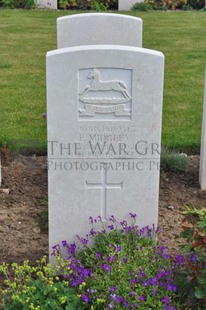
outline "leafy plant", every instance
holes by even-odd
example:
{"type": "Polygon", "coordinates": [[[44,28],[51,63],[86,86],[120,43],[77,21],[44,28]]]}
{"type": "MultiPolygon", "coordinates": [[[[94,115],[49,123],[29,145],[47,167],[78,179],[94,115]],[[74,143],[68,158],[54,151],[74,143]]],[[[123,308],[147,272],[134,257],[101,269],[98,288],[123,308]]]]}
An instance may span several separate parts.
{"type": "MultiPolygon", "coordinates": [[[[106,226],[99,216],[98,220],[91,218],[90,219],[93,226],[86,238],[78,237],[78,241],[68,245],[66,241],[62,242],[63,247],[66,248],[69,256],[68,264],[69,272],[65,276],[70,281],[70,285],[75,288],[78,294],[83,302],[86,309],[98,309],[96,310],[114,309],[118,310],[123,309],[169,309],[174,310],[178,303],[175,299],[177,291],[177,287],[175,281],[175,265],[171,260],[164,247],[155,242],[156,231],[152,228],[147,227],[139,229],[135,223],[136,218],[135,214],[130,213],[132,220],[131,225],[124,221],[118,224],[113,216],[110,217],[110,221],[106,226]],[[103,227],[96,231],[94,228],[95,223],[103,227]]],[[[57,244],[54,248],[54,254],[61,256],[61,247],[57,244]]]]}
{"type": "Polygon", "coordinates": [[[193,9],[198,10],[203,9],[205,6],[205,0],[188,0],[187,4],[188,2],[188,6],[189,4],[193,9]]]}
{"type": "Polygon", "coordinates": [[[2,0],[2,6],[5,8],[13,9],[15,8],[19,8],[30,9],[35,7],[35,5],[34,0],[2,0]]]}
{"type": "Polygon", "coordinates": [[[162,10],[169,9],[171,10],[180,9],[184,6],[187,5],[187,0],[145,0],[145,3],[150,4],[153,8],[155,10],[162,10]]]}
{"type": "Polygon", "coordinates": [[[100,218],[96,219],[90,218],[92,227],[89,233],[85,238],[77,236],[77,240],[70,245],[64,240],[61,245],[53,246],[54,266],[48,265],[45,256],[32,267],[27,260],[21,266],[15,263],[11,265],[4,263],[0,266],[0,275],[4,277],[4,287],[0,292],[0,309],[13,310],[36,310],[40,309],[49,310],[81,310],[85,309],[100,310],[113,309],[117,310],[126,309],[157,310],[194,309],[201,310],[205,309],[206,295],[206,209],[200,210],[187,208],[185,212],[187,218],[183,226],[185,230],[183,235],[187,240],[185,248],[187,255],[177,255],[172,258],[163,246],[157,242],[157,236],[158,230],[146,226],[140,230],[136,224],[136,214],[130,213],[131,223],[124,221],[118,223],[112,215],[107,223],[100,218]],[[67,260],[61,256],[62,246],[65,254],[65,248],[67,251],[67,260]]]}
{"type": "Polygon", "coordinates": [[[96,11],[106,11],[108,9],[108,5],[106,4],[101,3],[103,2],[98,1],[94,0],[96,1],[93,1],[93,9],[96,11]]]}
{"type": "MultiPolygon", "coordinates": [[[[0,309],[15,310],[29,310],[27,309],[36,310],[40,309],[49,310],[53,309],[57,310],[60,309],[73,310],[82,309],[81,302],[74,293],[74,290],[69,285],[68,281],[62,279],[56,275],[60,268],[60,266],[56,266],[53,270],[50,265],[46,263],[46,257],[42,257],[41,261],[36,261],[37,265],[38,266],[32,267],[27,260],[21,265],[13,263],[10,268],[9,264],[3,263],[0,267],[0,273],[4,275],[5,278],[4,283],[6,287],[0,293],[1,300],[0,309]]],[[[61,266],[64,266],[64,262],[60,261],[61,266]]]]}
{"type": "Polygon", "coordinates": [[[152,5],[150,3],[144,2],[138,2],[140,3],[136,3],[132,6],[131,10],[134,11],[148,11],[153,9],[152,5]]]}
{"type": "Polygon", "coordinates": [[[184,284],[185,298],[188,304],[193,306],[197,309],[205,309],[206,299],[206,209],[198,210],[194,208],[187,208],[187,210],[183,212],[186,216],[184,220],[182,225],[184,230],[181,235],[186,241],[184,248],[187,254],[187,268],[184,269],[180,275],[181,280],[184,284]]]}
{"type": "Polygon", "coordinates": [[[193,10],[192,6],[190,4],[186,4],[182,6],[182,10],[185,11],[189,11],[193,10]]]}
{"type": "Polygon", "coordinates": [[[162,149],[161,154],[161,169],[165,171],[184,172],[186,171],[188,164],[188,158],[186,154],[175,153],[175,152],[167,150],[168,149],[162,149]]]}
{"type": "Polygon", "coordinates": [[[5,8],[11,9],[15,8],[15,0],[3,0],[2,2],[2,6],[5,8]]]}
{"type": "Polygon", "coordinates": [[[84,10],[93,9],[97,11],[105,11],[109,8],[112,9],[117,8],[118,1],[116,0],[60,0],[59,3],[59,8],[66,9],[77,9],[84,10]]]}

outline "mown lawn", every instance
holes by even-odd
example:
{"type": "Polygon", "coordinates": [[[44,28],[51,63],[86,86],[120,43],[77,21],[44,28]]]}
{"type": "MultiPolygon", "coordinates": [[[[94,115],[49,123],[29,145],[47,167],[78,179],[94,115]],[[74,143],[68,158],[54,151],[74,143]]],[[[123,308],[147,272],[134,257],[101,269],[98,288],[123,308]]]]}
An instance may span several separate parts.
{"type": "MultiPolygon", "coordinates": [[[[77,13],[73,11],[44,11],[0,10],[0,145],[5,144],[12,145],[21,140],[37,141],[29,147],[38,147],[42,150],[46,150],[46,120],[41,117],[42,113],[46,112],[45,52],[56,48],[56,19],[60,16],[77,13]]],[[[171,148],[177,148],[181,150],[199,150],[200,142],[204,85],[204,77],[206,53],[206,12],[123,12],[125,13],[143,18],[143,47],[162,51],[165,56],[165,76],[162,144],[171,148]]]]}

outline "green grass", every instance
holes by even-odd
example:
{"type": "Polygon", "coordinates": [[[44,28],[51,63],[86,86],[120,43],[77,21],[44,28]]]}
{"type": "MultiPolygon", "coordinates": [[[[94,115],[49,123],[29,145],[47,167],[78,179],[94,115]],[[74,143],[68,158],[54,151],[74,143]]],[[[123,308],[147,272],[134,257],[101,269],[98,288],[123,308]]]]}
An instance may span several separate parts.
{"type": "MultiPolygon", "coordinates": [[[[46,52],[56,48],[56,19],[61,16],[78,12],[52,11],[0,10],[0,144],[12,145],[14,140],[34,140],[39,141],[39,148],[44,150],[46,145],[46,120],[41,118],[42,113],[46,112],[46,93],[45,58],[46,52]]],[[[141,17],[143,21],[143,47],[162,51],[165,56],[165,75],[162,142],[165,147],[176,148],[183,150],[198,150],[200,145],[205,64],[206,54],[206,12],[133,12],[123,13],[141,17]]]]}

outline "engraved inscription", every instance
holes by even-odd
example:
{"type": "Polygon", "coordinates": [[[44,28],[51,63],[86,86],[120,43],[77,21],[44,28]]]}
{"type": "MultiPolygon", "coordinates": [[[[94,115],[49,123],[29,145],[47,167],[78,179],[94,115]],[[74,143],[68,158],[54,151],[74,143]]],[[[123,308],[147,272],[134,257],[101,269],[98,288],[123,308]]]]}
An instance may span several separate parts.
{"type": "Polygon", "coordinates": [[[102,220],[106,220],[107,218],[107,190],[110,189],[119,189],[123,190],[123,181],[119,183],[111,183],[107,182],[107,171],[106,169],[102,169],[101,172],[101,182],[91,182],[85,181],[86,187],[86,189],[101,189],[101,214],[102,220]]]}
{"type": "Polygon", "coordinates": [[[131,119],[132,99],[131,91],[131,87],[132,71],[128,69],[104,68],[93,68],[89,69],[85,69],[79,70],[79,107],[78,105],[79,118],[82,120],[92,120],[96,119],[103,120],[112,120],[131,119]]]}

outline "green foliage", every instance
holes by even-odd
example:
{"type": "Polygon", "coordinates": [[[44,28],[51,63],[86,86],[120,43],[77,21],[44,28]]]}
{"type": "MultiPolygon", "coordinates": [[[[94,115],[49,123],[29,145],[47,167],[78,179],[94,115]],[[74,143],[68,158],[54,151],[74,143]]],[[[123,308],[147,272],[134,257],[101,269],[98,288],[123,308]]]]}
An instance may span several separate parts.
{"type": "Polygon", "coordinates": [[[163,148],[161,152],[161,169],[165,171],[184,172],[186,171],[188,164],[188,158],[186,154],[180,154],[163,148]]]}
{"type": "Polygon", "coordinates": [[[204,208],[200,210],[193,208],[186,208],[188,209],[182,213],[186,215],[182,225],[184,230],[180,235],[187,240],[184,246],[188,258],[186,262],[185,261],[186,267],[182,271],[179,276],[180,280],[182,283],[182,293],[187,304],[197,309],[205,309],[206,299],[206,209],[204,208]]]}
{"type": "Polygon", "coordinates": [[[107,4],[103,4],[102,2],[98,1],[93,1],[93,7],[92,8],[96,11],[100,11],[98,12],[102,11],[106,11],[108,8],[107,4]]]}
{"type": "Polygon", "coordinates": [[[19,8],[24,9],[30,9],[35,7],[35,4],[34,0],[2,0],[2,5],[4,8],[15,9],[13,8],[21,9],[19,8]]]}
{"type": "Polygon", "coordinates": [[[112,9],[117,8],[118,3],[117,0],[60,0],[59,3],[59,8],[64,9],[71,9],[88,10],[92,9],[98,11],[105,11],[108,9],[112,9]]]}
{"type": "Polygon", "coordinates": [[[187,0],[188,5],[190,5],[193,9],[198,10],[203,9],[205,6],[205,0],[187,0]]]}
{"type": "Polygon", "coordinates": [[[148,11],[153,9],[152,5],[149,3],[143,2],[139,2],[141,3],[137,3],[132,6],[131,10],[134,11],[148,11]]]}
{"type": "Polygon", "coordinates": [[[170,9],[168,10],[182,9],[183,6],[187,5],[187,0],[145,0],[145,3],[150,4],[154,10],[165,10],[170,9]]]}
{"type": "Polygon", "coordinates": [[[102,221],[100,216],[97,220],[90,217],[92,228],[86,238],[78,237],[78,244],[73,243],[68,245],[65,240],[61,242],[65,254],[66,249],[70,259],[62,259],[61,254],[62,248],[58,245],[53,247],[56,260],[54,261],[53,268],[46,261],[45,256],[32,267],[27,260],[21,266],[15,263],[11,265],[4,263],[0,265],[0,275],[4,280],[4,287],[0,292],[0,309],[5,310],[84,310],[104,310],[112,308],[116,310],[129,309],[153,310],[178,309],[187,310],[191,309],[205,310],[206,291],[206,210],[188,209],[184,212],[186,219],[183,224],[184,231],[182,235],[186,240],[185,250],[186,255],[169,256],[163,247],[157,242],[156,231],[148,226],[141,229],[136,225],[136,214],[129,213],[131,217],[130,224],[125,221],[118,223],[112,215],[108,222],[102,221]]]}
{"type": "MultiPolygon", "coordinates": [[[[4,285],[7,287],[1,291],[0,294],[2,301],[0,305],[0,309],[5,310],[36,310],[40,309],[49,310],[61,310],[59,309],[73,310],[82,309],[80,301],[76,296],[73,289],[69,285],[68,281],[62,279],[55,275],[61,267],[57,266],[53,270],[50,265],[46,263],[46,257],[42,257],[41,261],[37,261],[37,266],[32,267],[27,260],[21,265],[13,263],[10,268],[9,264],[3,263],[0,267],[0,272],[5,278],[4,285]]],[[[64,266],[63,261],[58,263],[62,266],[64,266]]]]}
{"type": "MultiPolygon", "coordinates": [[[[151,8],[155,10],[170,10],[181,9],[185,11],[194,9],[197,10],[204,8],[205,4],[205,0],[145,0],[144,3],[150,5],[151,8]]],[[[138,8],[138,3],[134,5],[134,7],[137,6],[138,8]]]]}
{"type": "Polygon", "coordinates": [[[182,10],[185,11],[191,11],[193,9],[191,5],[187,4],[186,4],[182,6],[182,10]]]}
{"type": "Polygon", "coordinates": [[[2,6],[5,8],[11,9],[15,8],[15,0],[2,0],[2,6]]]}
{"type": "Polygon", "coordinates": [[[71,257],[72,264],[69,265],[70,269],[68,276],[84,302],[86,309],[104,310],[112,308],[116,310],[129,309],[155,310],[172,309],[174,305],[179,306],[178,302],[175,300],[177,288],[174,280],[175,269],[173,262],[165,251],[165,248],[156,243],[156,231],[147,227],[139,229],[135,222],[136,215],[130,213],[132,220],[131,224],[124,221],[118,223],[112,215],[107,223],[100,219],[91,219],[93,226],[89,234],[88,239],[78,237],[82,246],[75,252],[77,248],[75,244],[65,245],[65,240],[61,243],[68,248],[68,252],[71,257]]]}

